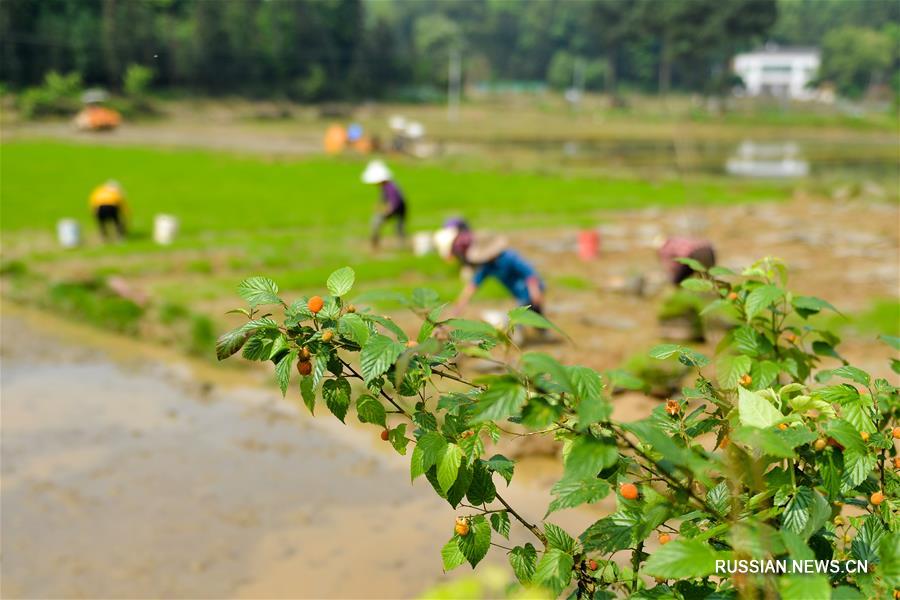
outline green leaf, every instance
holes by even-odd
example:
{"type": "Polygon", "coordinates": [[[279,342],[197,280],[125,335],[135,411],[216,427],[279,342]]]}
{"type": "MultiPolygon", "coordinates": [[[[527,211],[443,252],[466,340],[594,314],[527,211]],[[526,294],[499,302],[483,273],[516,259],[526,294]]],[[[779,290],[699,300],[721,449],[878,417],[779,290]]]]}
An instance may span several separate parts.
{"type": "Polygon", "coordinates": [[[737,275],[734,271],[725,267],[717,266],[712,266],[707,272],[714,277],[731,276],[737,275]]]}
{"type": "Polygon", "coordinates": [[[277,364],[275,370],[276,377],[283,396],[285,396],[289,385],[291,370],[294,362],[297,358],[298,354],[298,350],[293,350],[285,354],[277,364]]]}
{"type": "Polygon", "coordinates": [[[461,449],[455,444],[450,443],[446,445],[437,462],[437,476],[440,487],[446,493],[456,480],[463,454],[461,449]]]}
{"type": "Polygon", "coordinates": [[[599,472],[608,467],[615,465],[618,460],[618,451],[615,443],[606,443],[588,435],[578,437],[573,443],[566,457],[564,475],[566,479],[576,480],[588,477],[596,477],[599,472]]]}
{"type": "Polygon", "coordinates": [[[569,582],[572,576],[572,571],[574,564],[574,560],[571,555],[557,548],[551,548],[545,551],[540,561],[537,565],[533,577],[533,582],[546,586],[558,594],[569,582]]]}
{"type": "Polygon", "coordinates": [[[361,347],[365,346],[370,334],[369,328],[365,321],[362,317],[355,313],[348,313],[340,317],[338,324],[339,332],[345,337],[355,342],[361,347]]]}
{"type": "Polygon", "coordinates": [[[492,471],[497,473],[503,477],[507,482],[508,485],[513,477],[515,462],[503,456],[498,454],[485,461],[485,465],[492,471]]]}
{"type": "Polygon", "coordinates": [[[790,574],[775,578],[779,586],[781,600],[794,600],[827,599],[831,598],[831,586],[827,576],[823,575],[807,574],[790,574]]]}
{"type": "Polygon", "coordinates": [[[484,516],[479,515],[471,518],[469,522],[470,529],[467,535],[463,536],[459,536],[458,540],[459,549],[473,568],[484,558],[490,546],[491,534],[491,528],[484,516]]]}
{"type": "Polygon", "coordinates": [[[397,452],[402,455],[406,455],[406,447],[410,441],[406,436],[406,424],[402,423],[389,431],[389,441],[397,452]]]}
{"type": "Polygon", "coordinates": [[[521,325],[542,329],[552,329],[568,338],[564,332],[551,322],[541,315],[535,312],[528,307],[524,306],[520,306],[512,310],[508,313],[509,323],[510,326],[521,325]]]}
{"type": "Polygon", "coordinates": [[[216,340],[216,351],[217,359],[221,361],[229,357],[234,354],[242,348],[252,332],[246,331],[240,327],[223,334],[216,340]]]}
{"type": "Polygon", "coordinates": [[[752,392],[742,387],[738,387],[739,397],[738,408],[740,421],[742,425],[761,428],[768,428],[775,425],[784,419],[784,415],[764,397],[755,392],[752,392]]]}
{"type": "Polygon", "coordinates": [[[329,410],[343,423],[350,403],[351,386],[345,378],[339,377],[335,379],[329,379],[325,381],[322,387],[322,396],[329,410]]]}
{"type": "Polygon", "coordinates": [[[881,334],[877,338],[896,350],[900,350],[900,337],[881,334]]]}
{"type": "Polygon", "coordinates": [[[730,492],[726,482],[723,480],[718,484],[707,492],[706,501],[715,511],[719,516],[728,516],[730,505],[730,492]]]}
{"type": "Polygon", "coordinates": [[[866,452],[865,450],[861,451],[847,446],[843,452],[844,470],[842,474],[842,491],[847,491],[856,487],[866,480],[877,464],[877,460],[875,456],[866,452]]]}
{"type": "Polygon", "coordinates": [[[782,523],[785,529],[796,534],[805,540],[821,528],[830,516],[830,504],[819,494],[806,486],[800,486],[785,507],[782,517],[782,523]]]}
{"type": "Polygon", "coordinates": [[[405,343],[408,339],[404,331],[389,318],[383,316],[366,313],[364,314],[356,313],[362,318],[367,321],[379,324],[380,325],[395,335],[399,341],[405,343]]]}
{"type": "Polygon", "coordinates": [[[668,579],[683,579],[709,576],[715,573],[716,565],[716,560],[723,560],[730,557],[730,553],[718,552],[705,542],[691,539],[679,539],[669,543],[655,551],[646,562],[643,572],[652,576],[668,579]]]}
{"type": "Polygon", "coordinates": [[[767,360],[754,362],[750,372],[752,380],[752,387],[758,390],[770,387],[776,380],[781,370],[778,364],[767,360]]]}
{"type": "Polygon", "coordinates": [[[375,334],[370,337],[360,352],[360,365],[362,373],[367,383],[384,374],[397,359],[403,351],[403,346],[389,337],[379,334],[375,334]]]}
{"type": "Polygon", "coordinates": [[[315,401],[316,397],[316,392],[313,378],[309,376],[301,376],[300,385],[300,390],[303,401],[310,412],[310,414],[314,414],[315,401]]]}
{"type": "Polygon", "coordinates": [[[712,281],[706,279],[702,279],[694,277],[686,278],[679,284],[683,289],[694,292],[703,293],[711,291],[714,289],[714,285],[712,281]]]}
{"type": "Polygon", "coordinates": [[[558,526],[552,523],[544,523],[544,530],[547,541],[550,547],[556,548],[569,553],[574,552],[576,548],[576,541],[564,530],[558,526]]]}
{"type": "Polygon", "coordinates": [[[900,587],[900,535],[886,535],[881,541],[879,545],[879,552],[880,560],[879,571],[884,580],[887,587],[892,588],[900,587]]]}
{"type": "Polygon", "coordinates": [[[556,385],[549,388],[555,391],[562,391],[570,394],[574,393],[574,388],[569,376],[569,372],[555,358],[543,353],[527,353],[522,356],[521,362],[524,372],[533,379],[537,380],[542,386],[545,381],[538,376],[544,375],[548,375],[551,383],[556,385]]]}
{"type": "Polygon", "coordinates": [[[605,481],[594,476],[576,480],[564,479],[556,483],[550,491],[556,497],[548,507],[545,517],[558,510],[597,502],[608,495],[610,491],[610,485],[605,481]]]}
{"type": "Polygon", "coordinates": [[[656,346],[650,350],[649,355],[652,358],[660,360],[664,360],[680,352],[682,346],[675,344],[663,344],[656,346]]]}
{"type": "Polygon", "coordinates": [[[869,386],[871,381],[868,373],[858,368],[848,365],[832,370],[832,375],[849,379],[863,386],[869,386]]]}
{"type": "Polygon", "coordinates": [[[878,554],[878,548],[883,538],[887,532],[876,515],[869,515],[865,519],[861,527],[858,528],[858,533],[851,543],[851,553],[852,557],[858,560],[864,560],[873,563],[877,563],[879,559],[878,554]]]}
{"type": "Polygon", "coordinates": [[[736,356],[726,354],[722,354],[717,361],[716,366],[716,377],[721,387],[725,389],[736,389],[742,376],[746,374],[751,370],[752,360],[749,356],[740,355],[736,356]]]}
{"type": "Polygon", "coordinates": [[[826,301],[817,297],[809,296],[794,296],[791,303],[795,310],[801,317],[805,319],[817,313],[826,308],[839,313],[835,307],[826,301]]]}
{"type": "Polygon", "coordinates": [[[384,407],[379,400],[370,395],[366,394],[359,397],[356,402],[357,412],[357,417],[361,423],[369,423],[379,425],[386,428],[386,412],[384,407]]]}
{"type": "Polygon", "coordinates": [[[535,547],[530,543],[526,543],[525,546],[517,546],[512,549],[509,554],[509,561],[517,578],[522,585],[530,583],[534,575],[536,566],[537,554],[535,547]]]}
{"type": "Polygon", "coordinates": [[[344,267],[331,273],[327,280],[326,285],[329,291],[333,296],[340,297],[344,296],[351,290],[355,280],[355,272],[349,267],[344,267]]]}
{"type": "Polygon", "coordinates": [[[475,423],[485,421],[498,421],[518,413],[525,402],[526,397],[525,390],[518,382],[507,380],[501,380],[496,382],[479,396],[472,415],[471,422],[475,423]]]}
{"type": "Polygon", "coordinates": [[[426,471],[438,463],[446,448],[447,442],[443,436],[436,432],[429,432],[421,436],[417,443],[417,450],[422,451],[422,462],[423,470],[426,471]]]}
{"type": "Polygon", "coordinates": [[[581,534],[580,538],[586,551],[597,550],[606,553],[610,553],[630,547],[636,542],[636,536],[640,534],[641,518],[639,513],[621,510],[597,521],[581,534]]]}
{"type": "Polygon", "coordinates": [[[441,551],[444,572],[448,572],[463,564],[466,560],[466,559],[459,546],[459,537],[455,535],[444,546],[441,551]]]}
{"type": "Polygon", "coordinates": [[[675,259],[675,262],[686,265],[696,272],[703,273],[707,272],[707,267],[700,262],[695,259],[688,257],[680,257],[675,259]]]}
{"type": "Polygon", "coordinates": [[[238,294],[253,307],[266,304],[281,304],[282,300],[277,296],[278,290],[277,284],[272,280],[268,278],[259,276],[255,276],[244,280],[238,286],[238,294]]]}
{"type": "Polygon", "coordinates": [[[491,474],[483,464],[479,462],[473,466],[473,476],[466,493],[469,503],[476,506],[493,502],[496,496],[496,489],[491,478],[491,474]]]}
{"type": "Polygon", "coordinates": [[[491,513],[490,518],[491,526],[494,530],[502,535],[507,539],[509,539],[510,521],[507,511],[498,511],[500,512],[491,513]]]}
{"type": "Polygon", "coordinates": [[[783,297],[784,293],[782,289],[774,285],[768,284],[756,288],[748,295],[745,304],[745,314],[748,322],[761,312],[783,297]]]}

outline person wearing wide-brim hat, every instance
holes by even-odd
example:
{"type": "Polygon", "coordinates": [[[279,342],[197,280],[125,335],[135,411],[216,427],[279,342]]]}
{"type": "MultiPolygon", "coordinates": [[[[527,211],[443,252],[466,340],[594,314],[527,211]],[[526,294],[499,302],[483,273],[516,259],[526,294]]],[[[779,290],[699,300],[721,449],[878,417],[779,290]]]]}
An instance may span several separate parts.
{"type": "Polygon", "coordinates": [[[534,267],[515,251],[508,247],[508,241],[503,236],[475,235],[462,219],[454,219],[447,222],[444,227],[435,234],[435,246],[440,256],[446,260],[456,260],[474,269],[474,274],[460,294],[455,305],[455,311],[460,312],[466,307],[477,290],[491,276],[496,279],[505,287],[521,306],[530,306],[535,312],[542,313],[545,284],[534,267]]]}
{"type": "Polygon", "coordinates": [[[383,206],[376,214],[372,221],[370,241],[373,249],[378,249],[381,229],[388,220],[395,219],[397,234],[401,241],[405,238],[405,224],[407,208],[405,199],[399,188],[393,180],[391,172],[381,160],[374,160],[368,164],[361,177],[363,183],[379,186],[381,191],[381,202],[383,206]]]}

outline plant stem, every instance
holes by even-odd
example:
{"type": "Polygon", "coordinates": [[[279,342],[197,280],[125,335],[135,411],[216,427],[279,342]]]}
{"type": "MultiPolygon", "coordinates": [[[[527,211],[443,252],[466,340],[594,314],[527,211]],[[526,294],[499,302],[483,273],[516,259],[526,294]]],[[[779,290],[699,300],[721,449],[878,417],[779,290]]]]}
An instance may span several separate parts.
{"type": "Polygon", "coordinates": [[[546,547],[547,543],[546,537],[540,529],[526,521],[523,517],[516,512],[498,492],[496,498],[507,510],[515,518],[538,538],[546,547]]]}

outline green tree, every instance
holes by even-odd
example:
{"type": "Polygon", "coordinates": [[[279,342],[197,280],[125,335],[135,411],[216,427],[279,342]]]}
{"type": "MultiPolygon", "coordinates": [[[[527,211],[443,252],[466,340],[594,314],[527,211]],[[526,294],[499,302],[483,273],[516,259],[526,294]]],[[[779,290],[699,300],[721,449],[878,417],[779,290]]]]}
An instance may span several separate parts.
{"type": "Polygon", "coordinates": [[[823,40],[822,57],[819,79],[833,82],[839,92],[849,97],[858,98],[873,84],[886,83],[890,75],[889,68],[893,65],[897,50],[893,48],[891,38],[887,35],[871,29],[852,26],[846,26],[828,33],[823,40]]]}

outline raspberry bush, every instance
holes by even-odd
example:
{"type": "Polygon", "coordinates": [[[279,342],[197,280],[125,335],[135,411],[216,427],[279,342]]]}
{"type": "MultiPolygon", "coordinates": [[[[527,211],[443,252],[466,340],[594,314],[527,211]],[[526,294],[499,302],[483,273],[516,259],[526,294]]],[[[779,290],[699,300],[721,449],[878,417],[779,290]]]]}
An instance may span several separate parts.
{"type": "MultiPolygon", "coordinates": [[[[704,312],[723,311],[735,321],[710,358],[687,346],[667,344],[652,349],[654,359],[674,357],[697,373],[694,384],[638,422],[612,420],[611,394],[614,387],[638,383],[618,370],[601,374],[587,367],[564,365],[543,353],[518,353],[512,362],[499,362],[502,372],[468,381],[455,366],[462,354],[496,360],[498,346],[514,350],[510,327],[554,328],[549,321],[523,307],[509,312],[509,329],[499,330],[480,321],[441,317],[444,308],[435,292],[417,289],[404,302],[423,322],[412,338],[390,319],[346,304],[356,276],[349,267],[333,272],[327,281],[328,296],[284,302],[274,281],[260,276],[247,279],[239,287],[248,322],[218,338],[217,353],[220,360],[240,352],[246,360],[272,361],[279,387],[287,394],[293,376],[303,401],[312,414],[323,406],[343,423],[352,407],[359,421],[379,428],[398,453],[409,456],[411,479],[426,477],[436,493],[461,513],[440,553],[445,571],[469,563],[474,569],[498,538],[508,538],[512,527],[524,528],[532,541],[507,550],[511,570],[522,585],[543,587],[573,598],[645,597],[650,598],[882,598],[900,586],[900,477],[897,472],[898,388],[848,363],[839,353],[837,336],[814,325],[812,316],[835,308],[820,298],[792,294],[786,287],[787,269],[777,260],[764,258],[739,274],[718,266],[709,270],[685,258],[699,274],[682,285],[712,298],[704,312]],[[521,515],[502,495],[514,477],[515,461],[487,450],[504,435],[550,435],[562,444],[563,477],[551,488],[554,498],[539,522],[521,515]],[[716,560],[767,559],[867,559],[870,572],[808,575],[716,575],[716,560]],[[552,523],[553,512],[598,501],[615,493],[617,509],[580,532],[569,532],[552,523]],[[283,318],[262,311],[273,305],[283,318]],[[511,421],[520,433],[507,432],[511,421]]],[[[900,339],[882,339],[897,351],[900,339]]],[[[900,373],[900,361],[893,359],[893,371],[900,373]]]]}

